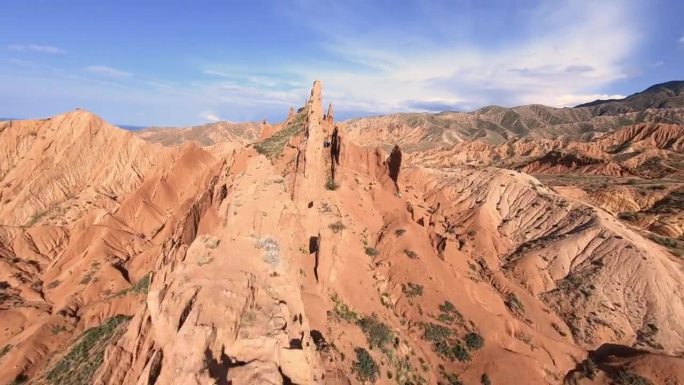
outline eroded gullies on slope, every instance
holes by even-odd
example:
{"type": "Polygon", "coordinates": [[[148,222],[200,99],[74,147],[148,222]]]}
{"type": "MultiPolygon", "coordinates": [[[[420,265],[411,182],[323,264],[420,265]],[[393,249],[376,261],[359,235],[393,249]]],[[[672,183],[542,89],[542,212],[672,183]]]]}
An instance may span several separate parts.
{"type": "MultiPolygon", "coordinates": [[[[104,359],[100,368],[86,367],[87,378],[117,384],[229,383],[344,383],[373,380],[379,383],[559,383],[571,376],[579,382],[655,378],[650,368],[681,368],[681,362],[670,358],[682,351],[682,275],[679,263],[632,228],[593,206],[560,196],[529,175],[501,169],[465,166],[439,170],[410,165],[416,159],[399,147],[384,150],[357,145],[342,125],[334,123],[332,106],[323,114],[321,83],[316,82],[306,105],[281,125],[268,126],[255,144],[228,152],[219,147],[208,150],[190,144],[164,149],[127,138],[133,148],[156,153],[157,161],[146,163],[133,155],[118,156],[122,172],[139,174],[134,184],[119,184],[117,177],[82,171],[91,187],[75,190],[98,195],[63,226],[39,219],[28,228],[2,227],[3,295],[3,319],[17,320],[0,338],[3,353],[0,379],[11,381],[20,375],[59,383],[52,371],[56,352],[78,345],[82,331],[105,327],[117,313],[133,316],[101,344],[104,359]],[[639,347],[639,355],[606,359],[591,351],[605,351],[604,343],[639,347]]],[[[30,213],[5,210],[22,225],[30,213]]],[[[77,114],[59,124],[81,124],[83,119],[77,114]]],[[[44,189],[40,179],[23,188],[44,189]]],[[[101,135],[111,128],[99,123],[101,135]]]]}

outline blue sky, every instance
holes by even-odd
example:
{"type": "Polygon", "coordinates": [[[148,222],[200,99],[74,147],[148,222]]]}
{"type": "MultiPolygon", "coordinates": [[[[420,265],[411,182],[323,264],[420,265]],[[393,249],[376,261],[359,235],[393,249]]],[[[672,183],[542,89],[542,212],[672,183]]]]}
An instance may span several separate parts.
{"type": "Polygon", "coordinates": [[[600,98],[625,96],[659,82],[684,79],[684,0],[547,0],[495,0],[407,1],[391,0],[207,1],[3,0],[0,4],[0,116],[21,118],[44,117],[81,107],[93,111],[113,123],[135,125],[191,125],[217,120],[281,120],[290,106],[301,106],[314,79],[322,79],[326,101],[334,102],[337,118],[402,111],[470,110],[492,104],[507,106],[535,103],[564,107],[600,98]]]}

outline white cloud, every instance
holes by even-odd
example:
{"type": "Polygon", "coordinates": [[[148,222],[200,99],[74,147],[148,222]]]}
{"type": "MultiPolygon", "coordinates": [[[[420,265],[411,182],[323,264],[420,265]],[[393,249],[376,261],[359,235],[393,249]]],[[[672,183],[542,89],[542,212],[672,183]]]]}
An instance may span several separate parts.
{"type": "Polygon", "coordinates": [[[220,117],[213,112],[209,111],[204,111],[199,114],[199,117],[210,122],[217,122],[221,120],[220,117]]]}
{"type": "Polygon", "coordinates": [[[46,45],[30,44],[26,45],[16,44],[10,44],[7,48],[11,50],[20,51],[31,51],[49,54],[64,54],[67,52],[60,48],[54,46],[46,45]]]}
{"type": "Polygon", "coordinates": [[[529,15],[527,28],[537,31],[502,46],[455,39],[434,39],[409,36],[406,45],[397,45],[406,38],[398,31],[370,34],[362,34],[334,25],[335,21],[326,18],[325,23],[312,26],[327,38],[326,49],[342,62],[357,64],[347,67],[316,65],[292,66],[301,77],[314,76],[322,80],[327,91],[326,95],[343,108],[381,112],[404,110],[418,101],[447,101],[464,109],[490,104],[516,105],[537,103],[561,107],[589,101],[594,97],[610,96],[597,91],[629,75],[624,65],[639,43],[637,30],[629,0],[600,3],[586,0],[541,5],[529,15]]]}
{"type": "Polygon", "coordinates": [[[133,75],[128,72],[122,71],[111,67],[98,65],[93,65],[95,66],[90,66],[85,68],[86,71],[94,74],[109,77],[118,78],[129,77],[133,75]]]}
{"type": "Polygon", "coordinates": [[[684,36],[682,36],[679,40],[680,45],[681,44],[684,44],[684,36]]]}

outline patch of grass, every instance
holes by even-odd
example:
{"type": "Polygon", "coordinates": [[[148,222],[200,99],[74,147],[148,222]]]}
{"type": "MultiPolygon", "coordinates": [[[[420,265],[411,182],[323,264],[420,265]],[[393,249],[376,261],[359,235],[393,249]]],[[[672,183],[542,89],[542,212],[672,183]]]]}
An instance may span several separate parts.
{"type": "Polygon", "coordinates": [[[149,285],[150,287],[152,273],[149,272],[139,280],[132,286],[126,289],[122,290],[118,292],[113,296],[117,297],[121,297],[126,295],[130,293],[136,294],[147,294],[149,290],[149,285]]]}
{"type": "Polygon", "coordinates": [[[329,225],[329,227],[334,233],[338,233],[347,228],[346,227],[341,221],[337,221],[329,225]]]}
{"type": "Polygon", "coordinates": [[[370,247],[365,247],[365,251],[366,255],[371,256],[373,257],[378,255],[379,253],[379,252],[376,248],[370,247]]]}
{"type": "Polygon", "coordinates": [[[93,375],[103,362],[104,352],[107,346],[119,337],[123,331],[123,326],[129,321],[131,317],[122,315],[118,315],[109,319],[99,326],[89,329],[80,337],[78,341],[67,354],[53,367],[48,371],[46,377],[49,382],[54,385],[86,385],[91,383],[93,375]]]}
{"type": "Polygon", "coordinates": [[[380,372],[379,366],[377,364],[366,349],[359,347],[355,348],[356,360],[352,364],[352,372],[356,374],[357,380],[364,382],[368,381],[374,384],[377,379],[380,372]]]}
{"type": "Polygon", "coordinates": [[[54,280],[56,281],[53,281],[49,284],[47,286],[48,289],[53,289],[60,285],[61,282],[58,280],[54,280]]]}
{"type": "Polygon", "coordinates": [[[368,342],[371,349],[378,348],[385,353],[394,341],[395,335],[393,331],[386,325],[379,320],[375,314],[370,316],[365,316],[357,321],[357,325],[361,328],[368,342]]]}
{"type": "Polygon", "coordinates": [[[410,298],[423,295],[423,291],[424,287],[422,285],[409,282],[410,283],[404,284],[402,284],[402,291],[406,296],[410,298]]]}
{"type": "Polygon", "coordinates": [[[256,143],[254,147],[259,153],[265,155],[270,158],[272,158],[280,154],[289,140],[303,130],[306,122],[306,118],[308,114],[308,108],[304,108],[299,112],[289,121],[285,127],[268,138],[256,143]]]}
{"type": "Polygon", "coordinates": [[[338,189],[339,187],[340,186],[336,184],[335,181],[330,178],[330,179],[327,180],[325,186],[327,190],[333,191],[338,189]]]}
{"type": "Polygon", "coordinates": [[[477,350],[481,348],[484,344],[484,338],[480,335],[478,333],[472,332],[467,334],[466,333],[465,340],[466,346],[471,350],[477,350]]]}
{"type": "Polygon", "coordinates": [[[418,255],[413,251],[409,249],[404,249],[404,252],[408,258],[413,259],[418,259],[418,255]]]}
{"type": "Polygon", "coordinates": [[[335,305],[334,309],[334,313],[340,318],[350,323],[356,323],[359,318],[358,314],[342,301],[342,300],[337,294],[333,294],[332,298],[331,298],[335,305]]]}

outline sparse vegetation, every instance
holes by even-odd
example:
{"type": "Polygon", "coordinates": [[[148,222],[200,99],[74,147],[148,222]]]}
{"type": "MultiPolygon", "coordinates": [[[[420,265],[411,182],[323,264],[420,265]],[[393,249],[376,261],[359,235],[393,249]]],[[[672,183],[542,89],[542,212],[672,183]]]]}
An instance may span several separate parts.
{"type": "Polygon", "coordinates": [[[61,282],[58,280],[54,280],[56,281],[53,281],[49,284],[47,285],[47,289],[53,289],[60,285],[61,282]]]}
{"type": "Polygon", "coordinates": [[[379,320],[375,314],[370,316],[366,316],[358,320],[357,324],[362,330],[368,342],[371,349],[378,348],[383,352],[387,352],[395,337],[394,332],[386,325],[379,320]]]}
{"type": "Polygon", "coordinates": [[[122,325],[126,324],[130,318],[129,316],[119,315],[109,319],[99,326],[89,329],[80,337],[78,341],[67,354],[53,367],[48,371],[46,377],[49,382],[54,385],[86,385],[91,383],[93,375],[102,363],[106,347],[112,342],[118,338],[123,330],[122,325]]]}
{"type": "Polygon", "coordinates": [[[445,377],[449,385],[462,385],[464,384],[460,381],[460,377],[457,374],[449,373],[445,373],[445,377]]]}
{"type": "Polygon", "coordinates": [[[43,210],[35,212],[29,219],[28,222],[23,226],[28,227],[29,227],[33,226],[43,218],[48,212],[48,210],[43,210]]]}
{"type": "Polygon", "coordinates": [[[262,255],[263,260],[267,263],[273,267],[277,266],[280,262],[280,253],[279,246],[276,240],[270,237],[265,237],[258,240],[255,247],[264,251],[262,255]]]}
{"type": "Polygon", "coordinates": [[[594,379],[596,374],[596,369],[597,369],[595,364],[590,358],[586,358],[581,364],[582,373],[583,373],[586,378],[590,379],[594,379]]]}
{"type": "Polygon", "coordinates": [[[95,273],[96,273],[100,266],[100,262],[96,261],[93,261],[90,269],[86,274],[81,280],[79,283],[85,285],[89,283],[92,279],[95,273]]]}
{"type": "Polygon", "coordinates": [[[329,227],[334,233],[338,233],[347,228],[346,227],[341,221],[337,221],[329,225],[329,227]]]}
{"type": "Polygon", "coordinates": [[[512,292],[507,295],[505,300],[505,304],[509,309],[509,310],[515,314],[520,315],[524,312],[524,306],[514,293],[513,294],[512,292]]]}
{"type": "Polygon", "coordinates": [[[346,305],[336,293],[331,298],[335,305],[334,310],[335,315],[340,318],[350,323],[356,323],[359,318],[358,314],[346,305]]]}
{"type": "Polygon", "coordinates": [[[377,364],[366,349],[359,347],[355,348],[356,360],[352,364],[352,370],[356,375],[357,380],[364,382],[368,381],[374,383],[377,379],[380,372],[379,368],[377,364]]]}
{"type": "Polygon", "coordinates": [[[287,123],[286,127],[275,133],[270,137],[255,144],[254,147],[259,153],[271,158],[272,158],[280,154],[285,146],[289,141],[293,137],[303,130],[306,122],[306,118],[308,114],[308,109],[305,108],[300,111],[287,123]]]}
{"type": "Polygon", "coordinates": [[[220,241],[219,239],[215,237],[210,235],[206,235],[203,239],[203,242],[206,247],[210,249],[214,249],[219,246],[220,241]]]}
{"type": "Polygon", "coordinates": [[[438,324],[430,323],[423,323],[421,326],[424,332],[423,337],[425,340],[430,342],[434,351],[441,356],[447,359],[465,362],[470,360],[470,355],[468,351],[453,334],[453,331],[448,328],[438,324]]]}
{"type": "Polygon", "coordinates": [[[458,311],[452,303],[448,301],[443,302],[445,303],[439,305],[440,314],[438,315],[437,320],[450,325],[457,321],[462,324],[463,318],[462,314],[458,311]]]}
{"type": "Polygon", "coordinates": [[[639,375],[629,371],[622,369],[618,371],[613,379],[619,385],[652,385],[651,381],[639,375]]]}
{"type": "Polygon", "coordinates": [[[400,237],[406,233],[406,230],[404,229],[398,229],[396,230],[395,231],[395,236],[400,237]]]}
{"type": "Polygon", "coordinates": [[[329,178],[326,182],[325,186],[327,190],[329,190],[333,191],[338,189],[339,187],[332,178],[329,178]]]}
{"type": "Polygon", "coordinates": [[[26,383],[28,380],[29,379],[27,375],[23,373],[19,373],[15,378],[9,385],[18,385],[26,383]]]}
{"type": "Polygon", "coordinates": [[[636,213],[634,212],[622,212],[618,214],[618,218],[623,220],[630,221],[634,221],[638,218],[636,213]]]}
{"type": "Polygon", "coordinates": [[[212,262],[213,260],[213,256],[209,253],[201,253],[203,254],[199,254],[196,258],[196,261],[199,266],[203,266],[212,262]]]}
{"type": "Polygon", "coordinates": [[[482,385],[491,385],[492,383],[487,373],[483,373],[480,380],[481,384],[482,385]]]}
{"type": "Polygon", "coordinates": [[[62,325],[52,325],[50,328],[51,334],[56,335],[57,335],[65,331],[66,331],[66,327],[65,327],[62,325]]]}
{"type": "Polygon", "coordinates": [[[406,296],[410,298],[423,295],[423,291],[424,287],[422,285],[409,282],[410,283],[404,284],[402,284],[402,291],[406,296]]]}
{"type": "Polygon", "coordinates": [[[365,251],[366,255],[371,256],[373,257],[378,255],[379,253],[379,252],[376,248],[370,247],[365,247],[365,251]]]}
{"type": "Polygon", "coordinates": [[[9,344],[7,344],[1,349],[0,350],[0,359],[5,355],[12,349],[13,345],[9,344]]]}
{"type": "Polygon", "coordinates": [[[126,295],[130,293],[139,294],[148,294],[149,288],[151,281],[151,277],[152,273],[149,272],[139,280],[132,286],[126,289],[120,291],[115,294],[115,297],[121,297],[126,295]]]}
{"type": "Polygon", "coordinates": [[[404,252],[408,258],[413,259],[418,259],[418,255],[413,251],[409,249],[404,249],[404,252]]]}

